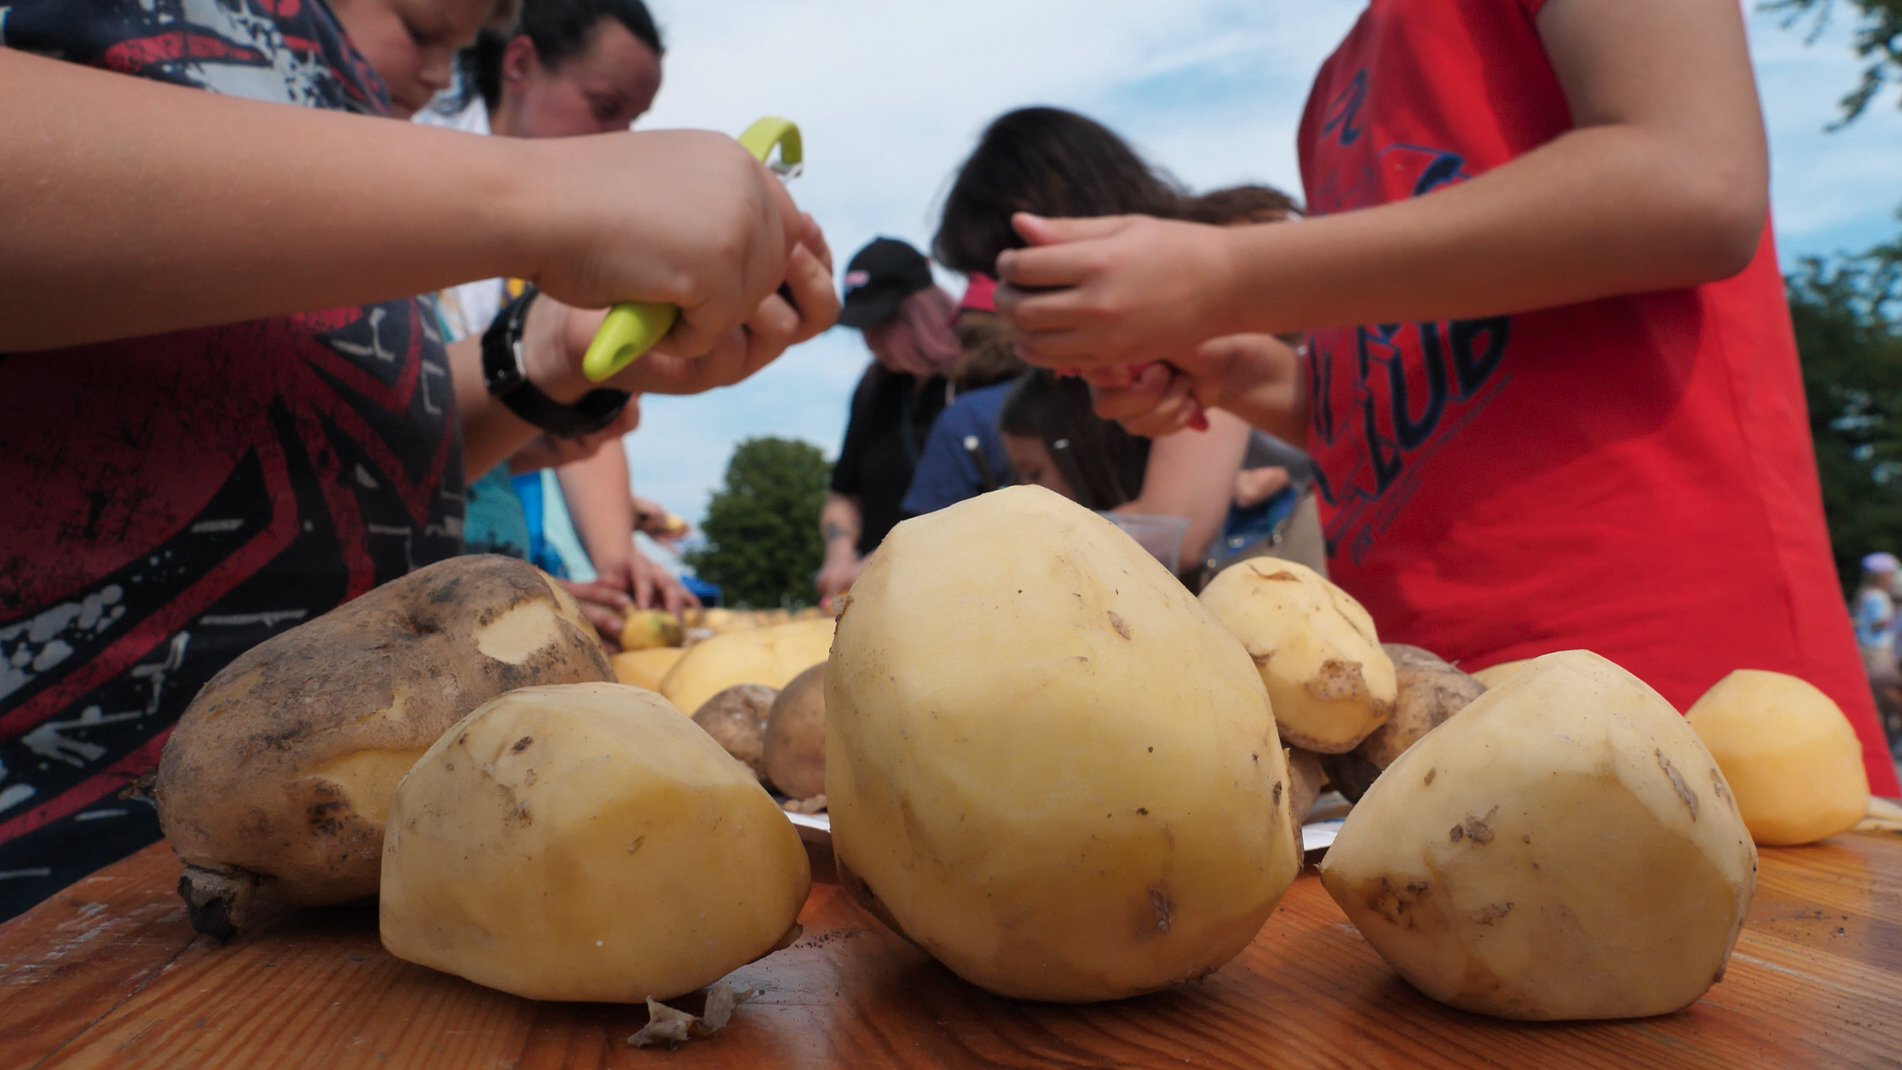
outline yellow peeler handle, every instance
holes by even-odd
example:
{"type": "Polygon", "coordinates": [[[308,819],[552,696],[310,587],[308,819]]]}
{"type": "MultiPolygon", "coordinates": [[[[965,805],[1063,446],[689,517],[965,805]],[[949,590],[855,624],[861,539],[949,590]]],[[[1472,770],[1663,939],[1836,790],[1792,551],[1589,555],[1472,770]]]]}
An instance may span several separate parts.
{"type": "MultiPolygon", "coordinates": [[[[584,357],[583,368],[590,381],[602,382],[628,367],[668,333],[678,319],[680,309],[662,302],[630,302],[615,305],[597,332],[584,357]]],[[[779,152],[778,171],[783,175],[792,173],[804,162],[801,132],[795,124],[782,118],[766,117],[755,122],[737,140],[763,164],[769,163],[775,147],[779,152]]]]}

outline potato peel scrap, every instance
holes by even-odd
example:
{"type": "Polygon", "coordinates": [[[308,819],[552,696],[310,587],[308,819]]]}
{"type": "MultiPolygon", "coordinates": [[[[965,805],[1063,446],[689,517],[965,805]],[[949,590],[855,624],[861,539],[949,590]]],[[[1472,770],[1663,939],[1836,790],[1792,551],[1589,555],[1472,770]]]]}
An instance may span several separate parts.
{"type": "Polygon", "coordinates": [[[724,982],[708,988],[703,1015],[696,1016],[649,998],[646,1002],[650,1021],[627,1039],[631,1047],[642,1048],[664,1044],[672,1050],[696,1037],[711,1037],[722,1031],[728,1024],[735,1009],[741,1004],[760,994],[758,989],[740,988],[724,982]]]}

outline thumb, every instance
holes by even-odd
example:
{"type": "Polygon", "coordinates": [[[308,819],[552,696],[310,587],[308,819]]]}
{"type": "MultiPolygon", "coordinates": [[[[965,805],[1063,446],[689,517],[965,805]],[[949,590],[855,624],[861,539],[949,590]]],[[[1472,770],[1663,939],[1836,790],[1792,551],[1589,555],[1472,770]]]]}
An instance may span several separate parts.
{"type": "Polygon", "coordinates": [[[1114,216],[1079,218],[1046,218],[1026,212],[1017,212],[1012,217],[1012,224],[1019,236],[1032,246],[1042,246],[1105,237],[1124,229],[1130,222],[1129,216],[1114,216]]]}

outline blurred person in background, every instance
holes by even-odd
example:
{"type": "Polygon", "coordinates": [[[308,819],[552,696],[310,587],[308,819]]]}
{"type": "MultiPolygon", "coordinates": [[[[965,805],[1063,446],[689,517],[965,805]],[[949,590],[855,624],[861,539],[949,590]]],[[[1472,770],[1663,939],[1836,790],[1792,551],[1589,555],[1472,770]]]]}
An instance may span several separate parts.
{"type": "MultiPolygon", "coordinates": [[[[417,115],[418,121],[476,134],[526,138],[575,137],[624,131],[649,110],[661,87],[665,47],[653,16],[642,0],[524,0],[519,20],[509,31],[485,30],[459,58],[459,85],[417,115]]],[[[674,575],[635,546],[636,515],[628,461],[621,442],[576,461],[555,438],[544,437],[470,485],[466,537],[469,552],[497,552],[529,560],[564,582],[609,647],[615,646],[626,607],[659,607],[675,614],[698,603],[674,575]],[[546,517],[564,507],[584,560],[568,560],[548,537],[546,517]]],[[[481,335],[506,303],[524,292],[524,280],[497,278],[466,283],[443,292],[439,300],[450,339],[481,335]]]]}
{"type": "Polygon", "coordinates": [[[873,357],[854,390],[844,437],[820,517],[825,556],[815,584],[823,604],[850,589],[868,556],[901,518],[901,508],[934,422],[956,393],[950,377],[960,355],[952,323],[956,303],[934,280],[929,261],[909,243],[880,236],[856,253],[846,268],[840,324],[860,330],[873,357]]]}

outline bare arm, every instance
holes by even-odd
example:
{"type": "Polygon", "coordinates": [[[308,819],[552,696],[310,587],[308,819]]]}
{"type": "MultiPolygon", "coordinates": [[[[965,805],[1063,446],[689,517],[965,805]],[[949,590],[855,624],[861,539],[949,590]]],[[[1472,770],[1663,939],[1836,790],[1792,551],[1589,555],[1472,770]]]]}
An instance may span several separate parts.
{"type": "Polygon", "coordinates": [[[625,453],[618,442],[609,444],[585,460],[561,466],[555,473],[578,538],[597,572],[605,576],[625,573],[625,563],[634,552],[634,515],[629,467],[625,453]]]}
{"type": "Polygon", "coordinates": [[[1735,0],[1549,0],[1537,26],[1573,114],[1575,129],[1503,167],[1426,197],[1303,222],[1218,229],[1143,219],[1020,222],[1036,248],[1004,253],[999,270],[1014,286],[999,294],[1000,309],[1015,318],[1033,360],[1043,363],[1134,363],[1139,354],[1182,351],[1214,334],[1291,332],[1360,323],[1493,315],[1712,281],[1741,271],[1756,252],[1767,209],[1767,163],[1763,129],[1739,11],[1735,0]]]}
{"type": "Polygon", "coordinates": [[[1180,516],[1190,521],[1180,550],[1179,565],[1185,571],[1206,558],[1210,546],[1218,536],[1233,496],[1234,482],[1248,444],[1249,425],[1237,417],[1221,412],[1211,413],[1207,431],[1184,431],[1156,439],[1150,450],[1141,494],[1115,512],[1180,516]]]}
{"type": "Polygon", "coordinates": [[[512,274],[530,278],[566,301],[591,307],[631,298],[671,300],[685,309],[675,348],[701,354],[748,315],[784,279],[786,252],[800,223],[777,183],[729,139],[710,134],[668,133],[546,140],[486,139],[405,123],[248,101],[121,76],[0,48],[0,141],[8,164],[0,170],[0,199],[9,205],[9,232],[0,264],[0,351],[55,347],[413,295],[475,278],[512,274]]]}

